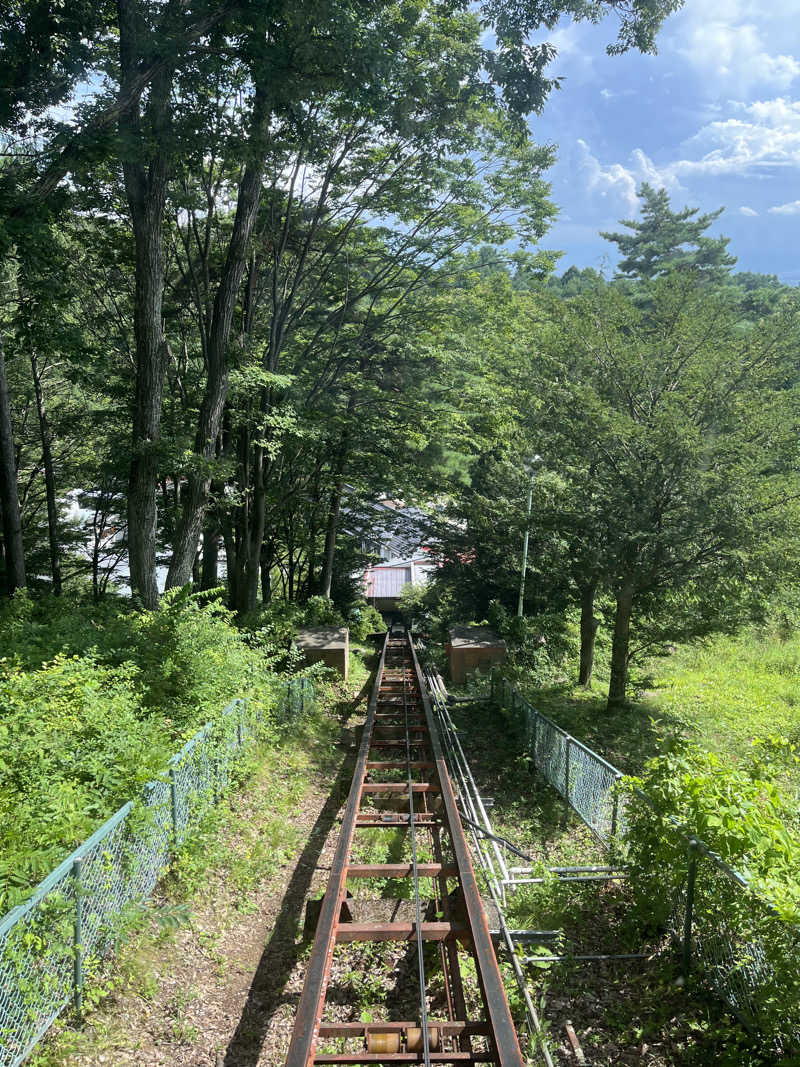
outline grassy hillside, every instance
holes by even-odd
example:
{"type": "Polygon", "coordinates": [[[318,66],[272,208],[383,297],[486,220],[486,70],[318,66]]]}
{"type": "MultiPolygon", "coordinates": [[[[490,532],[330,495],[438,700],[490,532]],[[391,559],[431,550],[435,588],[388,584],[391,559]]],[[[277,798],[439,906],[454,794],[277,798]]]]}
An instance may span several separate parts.
{"type": "Polygon", "coordinates": [[[755,738],[785,737],[800,746],[800,635],[783,637],[774,632],[752,629],[732,637],[720,636],[697,645],[681,647],[674,655],[649,661],[637,671],[634,698],[629,706],[612,712],[606,711],[605,686],[601,678],[589,693],[571,684],[541,688],[521,683],[533,703],[569,731],[592,746],[625,771],[638,771],[646,759],[658,751],[660,735],[674,728],[687,735],[703,748],[738,759],[747,755],[755,738]]]}
{"type": "Polygon", "coordinates": [[[668,718],[683,720],[697,741],[713,751],[739,756],[749,748],[753,738],[780,735],[800,744],[800,635],[784,639],[776,635],[752,630],[733,637],[719,637],[702,645],[682,648],[673,657],[656,661],[652,666],[656,685],[643,694],[643,705],[668,718]]]}

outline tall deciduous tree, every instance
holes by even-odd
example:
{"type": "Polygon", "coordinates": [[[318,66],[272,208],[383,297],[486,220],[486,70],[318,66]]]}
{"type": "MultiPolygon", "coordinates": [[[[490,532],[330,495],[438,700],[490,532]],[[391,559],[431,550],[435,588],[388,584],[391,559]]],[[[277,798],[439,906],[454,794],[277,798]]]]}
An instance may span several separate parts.
{"type": "MultiPolygon", "coordinates": [[[[156,603],[157,488],[165,446],[161,438],[164,382],[171,355],[164,306],[164,215],[176,160],[205,158],[202,127],[195,124],[192,150],[185,105],[192,80],[200,96],[221,83],[249,86],[231,133],[243,159],[232,226],[218,264],[206,340],[203,393],[193,439],[197,462],[189,473],[171,534],[175,546],[169,583],[181,583],[190,575],[211,485],[207,469],[218,449],[227,387],[231,330],[252,250],[251,239],[261,197],[265,160],[273,135],[302,146],[307,124],[297,120],[307,106],[324,106],[331,92],[353,95],[367,124],[376,116],[362,91],[372,73],[408,48],[409,58],[418,44],[414,27],[444,22],[471,7],[467,0],[381,3],[351,0],[272,4],[171,0],[156,6],[137,0],[96,3],[20,2],[0,12],[0,34],[4,42],[0,80],[11,89],[0,106],[0,119],[11,137],[27,138],[28,151],[0,192],[4,217],[23,227],[39,204],[51,208],[64,193],[66,179],[121,165],[135,248],[135,298],[133,305],[135,356],[128,517],[132,585],[147,606],[156,603]],[[77,83],[99,88],[76,104],[72,96],[77,83]],[[50,109],[74,104],[74,119],[65,122],[50,109]]],[[[561,14],[596,20],[612,12],[621,17],[614,53],[633,47],[652,51],[659,23],[679,5],[677,0],[598,1],[486,0],[479,13],[495,29],[498,46],[468,53],[490,76],[482,86],[489,100],[497,86],[510,114],[540,109],[553,82],[544,71],[555,50],[548,45],[529,45],[527,36],[542,25],[553,26],[561,14]]],[[[428,119],[413,104],[424,95],[422,80],[394,99],[398,119],[421,127],[428,119]]],[[[452,76],[437,85],[441,112],[464,92],[455,57],[448,67],[452,76]]],[[[526,124],[516,119],[521,136],[526,124]]]]}
{"type": "MultiPolygon", "coordinates": [[[[602,517],[604,579],[615,597],[609,703],[625,700],[631,643],[638,610],[651,616],[666,608],[677,616],[677,591],[691,592],[695,620],[703,618],[695,603],[724,601],[724,591],[755,577],[758,557],[790,518],[799,487],[793,466],[798,397],[788,372],[797,335],[798,307],[794,300],[755,327],[745,328],[743,315],[725,292],[712,293],[699,284],[695,273],[688,271],[668,274],[648,287],[646,304],[613,287],[572,301],[564,310],[550,339],[556,359],[550,378],[559,385],[551,398],[566,437],[588,449],[595,508],[602,517]]],[[[691,627],[675,617],[673,627],[686,637],[691,627]]]]}
{"type": "Polygon", "coordinates": [[[2,522],[6,591],[10,594],[26,586],[26,576],[21,515],[17,483],[17,470],[9,390],[2,334],[0,332],[0,507],[2,522]]]}

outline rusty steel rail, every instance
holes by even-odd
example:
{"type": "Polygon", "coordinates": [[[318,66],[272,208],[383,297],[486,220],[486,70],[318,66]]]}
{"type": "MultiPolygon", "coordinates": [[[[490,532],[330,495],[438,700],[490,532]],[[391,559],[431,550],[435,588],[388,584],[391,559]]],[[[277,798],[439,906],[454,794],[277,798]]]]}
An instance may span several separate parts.
{"type": "Polygon", "coordinates": [[[315,937],[285,1067],[311,1067],[318,1064],[492,1064],[496,1067],[523,1067],[523,1057],[505,993],[486,916],[422,672],[409,637],[386,634],[328,883],[317,923],[315,937]],[[338,1017],[325,1017],[329,986],[337,979],[334,963],[337,946],[361,942],[387,943],[387,952],[395,952],[404,941],[408,966],[391,965],[406,984],[400,1004],[387,1009],[385,1021],[341,1021],[341,1002],[337,1002],[338,1017]],[[403,899],[387,902],[395,905],[390,922],[363,921],[358,912],[361,898],[350,898],[347,885],[371,880],[411,879],[413,914],[397,919],[403,899]],[[402,831],[411,853],[400,862],[356,862],[360,831],[382,829],[402,831]],[[464,959],[473,960],[477,989],[465,989],[464,959]],[[337,1052],[318,1050],[321,1041],[340,1043],[337,1052]],[[417,1009],[408,1010],[413,995],[417,1009]]]}

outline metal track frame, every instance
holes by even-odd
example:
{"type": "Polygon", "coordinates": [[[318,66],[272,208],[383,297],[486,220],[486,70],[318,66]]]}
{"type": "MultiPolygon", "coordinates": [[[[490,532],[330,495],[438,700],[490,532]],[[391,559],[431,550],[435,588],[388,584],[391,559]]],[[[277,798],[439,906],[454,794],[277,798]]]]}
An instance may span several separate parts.
{"type": "Polygon", "coordinates": [[[385,1064],[402,1063],[441,1064],[488,1063],[500,1067],[522,1067],[523,1060],[515,1027],[507,1001],[488,924],[433,711],[410,636],[386,636],[369,702],[365,725],[321,911],[285,1067],[311,1067],[316,1064],[385,1064]],[[367,1023],[322,1021],[336,944],[358,941],[403,941],[414,942],[417,958],[418,1018],[405,1021],[393,1019],[367,1023]],[[347,901],[348,879],[412,878],[414,922],[362,923],[351,921],[347,901]],[[357,864],[350,859],[357,833],[362,828],[383,826],[408,830],[411,849],[411,863],[357,864]],[[425,941],[436,941],[446,990],[446,1020],[430,1018],[424,947],[425,941]],[[469,1018],[460,961],[466,951],[472,957],[482,1004],[482,1018],[469,1018]],[[388,815],[362,813],[361,808],[380,795],[406,802],[408,810],[388,815]],[[317,1053],[318,1042],[326,1038],[363,1039],[362,1049],[336,1053],[317,1053]],[[436,862],[418,862],[418,843],[423,836],[436,862]],[[405,782],[380,781],[381,771],[406,771],[405,782]],[[432,897],[422,900],[419,879],[431,879],[432,897]],[[392,1052],[376,1045],[376,1038],[395,1043],[392,1052]],[[424,781],[417,780],[414,772],[425,770],[424,781]],[[432,911],[437,921],[428,921],[432,911]]]}

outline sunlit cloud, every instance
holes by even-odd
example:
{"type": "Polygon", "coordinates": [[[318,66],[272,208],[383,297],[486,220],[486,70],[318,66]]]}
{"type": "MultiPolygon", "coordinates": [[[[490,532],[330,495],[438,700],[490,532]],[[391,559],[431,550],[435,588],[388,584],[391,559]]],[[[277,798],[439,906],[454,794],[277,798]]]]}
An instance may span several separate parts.
{"type": "Polygon", "coordinates": [[[705,0],[701,3],[687,4],[680,16],[668,24],[668,40],[673,51],[678,53],[703,80],[710,96],[735,88],[737,95],[748,97],[753,89],[768,89],[781,92],[789,90],[800,76],[800,59],[786,50],[784,22],[796,18],[797,12],[796,0],[764,0],[757,2],[738,0],[705,0]]]}
{"type": "Polygon", "coordinates": [[[795,201],[771,207],[767,210],[770,214],[785,215],[800,215],[800,200],[795,200],[795,201]]]}

